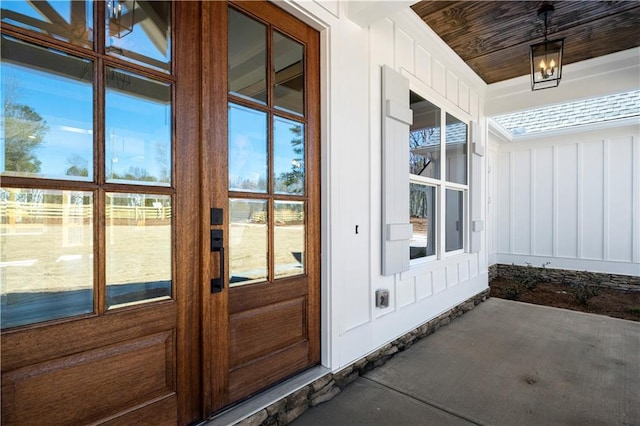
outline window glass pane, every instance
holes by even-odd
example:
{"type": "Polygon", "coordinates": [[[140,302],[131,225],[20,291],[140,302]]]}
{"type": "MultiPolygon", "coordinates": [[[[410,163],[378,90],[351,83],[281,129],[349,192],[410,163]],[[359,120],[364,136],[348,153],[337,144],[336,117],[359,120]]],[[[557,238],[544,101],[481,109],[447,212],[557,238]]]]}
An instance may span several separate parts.
{"type": "Polygon", "coordinates": [[[446,113],[446,181],[462,184],[467,184],[467,124],[446,113]]]}
{"type": "Polygon", "coordinates": [[[134,63],[150,67],[167,72],[171,72],[171,1],[120,0],[106,0],[106,39],[105,44],[107,53],[127,60],[134,63]]]}
{"type": "Polygon", "coordinates": [[[1,1],[1,12],[2,22],[14,25],[81,46],[92,48],[93,32],[93,1],[18,1],[1,1]]]}
{"type": "Polygon", "coordinates": [[[230,93],[263,103],[267,103],[266,78],[267,63],[266,48],[266,26],[232,8],[228,8],[228,85],[230,93]]]}
{"type": "Polygon", "coordinates": [[[464,231],[464,193],[461,191],[446,189],[446,203],[445,236],[445,248],[446,252],[463,249],[464,247],[463,241],[464,231]]]}
{"type": "Polygon", "coordinates": [[[279,117],[274,117],[274,173],[275,193],[300,194],[304,194],[305,174],[305,160],[304,125],[296,122],[279,117]]]}
{"type": "Polygon", "coordinates": [[[93,66],[92,62],[49,49],[42,48],[3,36],[2,41],[1,85],[0,98],[3,107],[0,119],[0,169],[3,175],[82,180],[93,180],[93,97],[92,92],[93,66]]]}
{"type": "Polygon", "coordinates": [[[410,183],[410,222],[413,226],[413,235],[410,244],[410,259],[414,259],[434,255],[435,251],[436,234],[435,215],[436,188],[431,186],[410,183]]]}
{"type": "Polygon", "coordinates": [[[267,212],[267,202],[262,200],[229,199],[229,214],[230,218],[229,231],[229,244],[230,286],[233,286],[265,281],[268,275],[267,258],[268,249],[267,212]]]}
{"type": "Polygon", "coordinates": [[[413,112],[413,124],[410,128],[410,173],[416,175],[437,179],[440,179],[441,139],[441,113],[440,109],[413,92],[410,92],[410,106],[413,112]]]}
{"type": "Polygon", "coordinates": [[[279,108],[303,115],[304,113],[304,86],[305,82],[304,73],[304,46],[300,43],[278,32],[273,32],[273,47],[275,79],[274,94],[274,105],[279,108]]]}
{"type": "Polygon", "coordinates": [[[144,77],[112,68],[107,68],[107,76],[105,124],[106,177],[108,182],[114,182],[169,186],[171,182],[171,85],[151,80],[144,77]]]}
{"type": "Polygon", "coordinates": [[[106,193],[106,268],[107,290],[107,309],[170,298],[172,293],[172,255],[171,251],[172,243],[172,205],[170,196],[164,195],[129,193],[106,193]]]}
{"type": "Polygon", "coordinates": [[[267,114],[259,111],[233,104],[229,104],[229,136],[228,140],[229,146],[229,159],[228,163],[229,171],[229,189],[237,191],[267,192],[267,114]]]}
{"type": "Polygon", "coordinates": [[[7,328],[93,312],[93,197],[90,192],[32,189],[2,188],[0,192],[0,307],[2,328],[7,328]]]}
{"type": "Polygon", "coordinates": [[[275,228],[274,232],[275,278],[281,278],[291,276],[305,274],[305,207],[304,202],[296,202],[274,201],[274,216],[275,228]]]}

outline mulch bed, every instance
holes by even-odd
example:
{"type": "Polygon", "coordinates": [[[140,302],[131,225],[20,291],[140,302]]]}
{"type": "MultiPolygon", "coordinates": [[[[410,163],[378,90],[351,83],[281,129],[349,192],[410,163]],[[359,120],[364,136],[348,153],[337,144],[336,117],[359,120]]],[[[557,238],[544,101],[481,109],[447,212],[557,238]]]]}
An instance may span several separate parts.
{"type": "Polygon", "coordinates": [[[583,304],[577,299],[576,294],[580,289],[572,285],[548,282],[538,284],[532,289],[526,289],[523,285],[511,280],[499,277],[490,282],[490,295],[494,297],[520,301],[535,304],[555,307],[631,320],[640,322],[640,291],[625,291],[602,287],[597,290],[597,295],[590,298],[583,304]]]}

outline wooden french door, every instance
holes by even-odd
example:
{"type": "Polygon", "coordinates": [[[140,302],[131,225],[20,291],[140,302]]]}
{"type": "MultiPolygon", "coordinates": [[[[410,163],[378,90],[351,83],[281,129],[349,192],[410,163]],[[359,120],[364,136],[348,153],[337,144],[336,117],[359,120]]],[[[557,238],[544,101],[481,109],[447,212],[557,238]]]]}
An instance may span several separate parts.
{"type": "Polygon", "coordinates": [[[213,412],[245,398],[319,362],[320,203],[319,196],[319,33],[269,2],[210,2],[203,4],[203,159],[203,235],[207,236],[203,242],[203,317],[204,397],[205,412],[213,412]]]}
{"type": "Polygon", "coordinates": [[[200,92],[197,55],[183,54],[199,44],[199,31],[185,31],[200,14],[198,3],[136,0],[88,1],[2,2],[2,77],[0,131],[0,261],[2,424],[164,424],[189,423],[201,416],[201,404],[192,400],[198,396],[199,348],[199,298],[191,295],[190,285],[197,286],[200,251],[193,243],[190,221],[198,215],[198,198],[190,195],[200,173],[188,163],[199,150],[198,107],[192,104],[200,92]]]}

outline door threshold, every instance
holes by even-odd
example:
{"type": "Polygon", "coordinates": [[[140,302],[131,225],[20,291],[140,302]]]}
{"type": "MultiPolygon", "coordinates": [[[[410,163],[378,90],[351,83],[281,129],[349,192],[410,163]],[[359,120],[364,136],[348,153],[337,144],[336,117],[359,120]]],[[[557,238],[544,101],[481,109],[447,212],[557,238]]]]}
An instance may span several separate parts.
{"type": "Polygon", "coordinates": [[[331,372],[329,368],[320,366],[316,366],[301,373],[277,385],[270,388],[259,394],[208,419],[200,424],[200,426],[225,426],[234,424],[256,413],[272,404],[331,372]]]}

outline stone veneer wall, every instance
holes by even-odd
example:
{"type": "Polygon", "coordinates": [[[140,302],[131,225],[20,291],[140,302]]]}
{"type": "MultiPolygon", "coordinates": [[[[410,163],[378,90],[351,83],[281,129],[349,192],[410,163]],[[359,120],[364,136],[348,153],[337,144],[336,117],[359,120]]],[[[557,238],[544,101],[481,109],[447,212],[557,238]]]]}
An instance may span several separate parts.
{"type": "Polygon", "coordinates": [[[533,268],[536,272],[547,278],[548,281],[568,284],[583,283],[597,285],[627,291],[640,291],[640,276],[622,275],[560,269],[542,268],[530,266],[514,265],[499,264],[489,267],[489,282],[498,277],[512,279],[520,272],[521,273],[528,268],[533,268]],[[495,267],[495,271],[493,279],[491,269],[495,267]]]}
{"type": "Polygon", "coordinates": [[[470,299],[458,305],[424,324],[338,372],[328,374],[295,392],[241,421],[237,424],[243,426],[280,426],[289,424],[309,408],[330,400],[360,376],[382,365],[397,353],[405,350],[421,339],[431,334],[440,328],[447,325],[454,319],[469,311],[489,297],[489,288],[470,299]]]}
{"type": "Polygon", "coordinates": [[[498,278],[498,264],[494,264],[488,267],[488,281],[490,282],[497,278],[498,278]]]}

